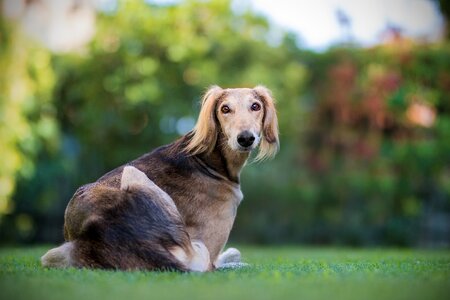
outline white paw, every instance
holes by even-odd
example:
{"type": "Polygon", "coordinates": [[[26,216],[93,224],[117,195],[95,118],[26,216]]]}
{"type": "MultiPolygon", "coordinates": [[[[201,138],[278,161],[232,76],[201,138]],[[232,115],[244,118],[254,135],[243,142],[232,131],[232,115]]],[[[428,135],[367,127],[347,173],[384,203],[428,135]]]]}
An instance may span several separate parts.
{"type": "Polygon", "coordinates": [[[195,253],[194,257],[191,260],[189,264],[189,268],[191,271],[204,272],[208,270],[210,266],[210,257],[208,249],[206,247],[203,242],[199,241],[192,241],[191,243],[195,253]]]}
{"type": "Polygon", "coordinates": [[[220,254],[215,264],[216,268],[221,268],[223,265],[231,263],[240,263],[241,261],[241,255],[240,251],[235,248],[228,248],[227,250],[220,254]]]}

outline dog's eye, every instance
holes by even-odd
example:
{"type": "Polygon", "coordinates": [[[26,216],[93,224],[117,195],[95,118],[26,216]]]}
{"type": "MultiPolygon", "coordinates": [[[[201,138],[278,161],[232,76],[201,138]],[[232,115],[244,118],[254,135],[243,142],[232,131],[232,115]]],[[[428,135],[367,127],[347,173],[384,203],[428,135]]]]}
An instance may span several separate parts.
{"type": "Polygon", "coordinates": [[[255,103],[252,104],[251,109],[251,110],[255,111],[259,111],[261,109],[261,105],[260,104],[255,102],[255,103]]]}
{"type": "Polygon", "coordinates": [[[230,112],[230,109],[228,105],[223,105],[221,108],[221,112],[224,114],[226,114],[230,112]]]}

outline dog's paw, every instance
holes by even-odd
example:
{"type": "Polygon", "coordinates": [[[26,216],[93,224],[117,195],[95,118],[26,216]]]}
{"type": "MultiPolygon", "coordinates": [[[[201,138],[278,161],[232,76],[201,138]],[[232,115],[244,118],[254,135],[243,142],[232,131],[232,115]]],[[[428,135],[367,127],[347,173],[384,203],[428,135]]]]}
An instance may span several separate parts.
{"type": "Polygon", "coordinates": [[[189,263],[189,269],[193,271],[202,272],[203,272],[207,271],[210,267],[210,257],[209,252],[207,248],[202,241],[192,241],[191,243],[195,253],[194,255],[189,263]]]}
{"type": "Polygon", "coordinates": [[[239,250],[235,248],[228,248],[228,249],[220,254],[215,264],[216,268],[220,268],[222,266],[226,264],[233,263],[240,263],[241,261],[241,254],[239,250]]]}

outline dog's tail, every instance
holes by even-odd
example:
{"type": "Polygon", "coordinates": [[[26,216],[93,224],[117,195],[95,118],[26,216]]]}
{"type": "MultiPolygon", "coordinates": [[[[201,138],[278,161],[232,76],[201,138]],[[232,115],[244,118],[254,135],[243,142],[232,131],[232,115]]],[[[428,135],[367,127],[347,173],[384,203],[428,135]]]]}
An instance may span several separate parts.
{"type": "Polygon", "coordinates": [[[67,242],[62,245],[56,248],[49,250],[46,254],[41,257],[41,262],[44,267],[55,268],[63,268],[72,266],[73,264],[72,254],[74,246],[74,242],[67,242]]]}

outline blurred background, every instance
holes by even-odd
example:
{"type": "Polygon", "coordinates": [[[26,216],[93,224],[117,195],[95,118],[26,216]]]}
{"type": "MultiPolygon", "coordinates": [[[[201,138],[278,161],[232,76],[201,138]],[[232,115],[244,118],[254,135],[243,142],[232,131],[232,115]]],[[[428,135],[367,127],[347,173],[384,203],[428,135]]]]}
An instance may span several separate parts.
{"type": "Polygon", "coordinates": [[[63,210],[78,186],[95,180],[106,172],[184,134],[194,126],[202,93],[211,83],[226,87],[252,87],[260,83],[270,88],[278,102],[282,149],[273,161],[248,165],[242,175],[244,197],[230,240],[237,243],[423,247],[450,247],[450,33],[449,29],[450,3],[445,0],[400,0],[378,1],[327,0],[321,1],[251,0],[183,1],[50,0],[0,0],[0,244],[35,243],[54,243],[62,241],[63,210]]]}

